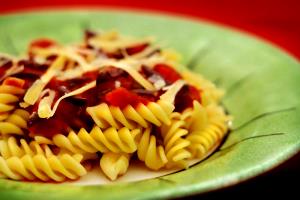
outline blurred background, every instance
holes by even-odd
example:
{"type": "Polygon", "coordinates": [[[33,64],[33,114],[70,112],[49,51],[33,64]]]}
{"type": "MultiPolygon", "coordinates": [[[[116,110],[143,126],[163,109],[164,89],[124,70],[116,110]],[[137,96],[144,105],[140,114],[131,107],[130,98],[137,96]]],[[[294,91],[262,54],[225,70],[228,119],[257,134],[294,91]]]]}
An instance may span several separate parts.
{"type": "MultiPolygon", "coordinates": [[[[144,10],[158,12],[163,12],[175,15],[181,15],[191,17],[195,19],[203,19],[212,21],[246,31],[256,35],[269,41],[288,52],[300,60],[300,0],[179,0],[81,0],[7,0],[9,1],[0,0],[0,14],[4,14],[22,11],[36,10],[61,7],[60,8],[70,7],[73,8],[120,8],[144,10]]],[[[297,193],[297,182],[300,177],[300,153],[287,162],[265,174],[240,184],[214,192],[201,195],[201,199],[235,197],[251,197],[255,198],[263,196],[268,197],[274,197],[278,195],[285,195],[287,198],[297,193]]],[[[194,196],[187,199],[191,199],[200,196],[194,196]]]]}
{"type": "Polygon", "coordinates": [[[9,1],[1,0],[0,9],[0,13],[14,12],[15,11],[57,7],[75,7],[79,8],[88,7],[119,7],[133,9],[139,9],[172,13],[178,15],[185,15],[201,19],[206,19],[229,25],[235,27],[251,32],[269,40],[284,48],[292,54],[300,59],[300,0],[7,0],[9,1]]]}

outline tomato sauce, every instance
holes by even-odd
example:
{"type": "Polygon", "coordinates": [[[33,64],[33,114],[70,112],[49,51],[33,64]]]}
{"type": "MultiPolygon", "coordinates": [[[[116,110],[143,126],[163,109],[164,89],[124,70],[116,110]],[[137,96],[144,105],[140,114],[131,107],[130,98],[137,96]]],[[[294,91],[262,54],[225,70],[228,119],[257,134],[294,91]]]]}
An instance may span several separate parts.
{"type": "MultiPolygon", "coordinates": [[[[87,114],[85,109],[89,106],[94,106],[103,102],[123,108],[128,105],[136,106],[139,103],[146,103],[150,100],[146,98],[138,95],[130,91],[134,89],[141,89],[141,86],[134,80],[131,77],[127,72],[117,68],[109,66],[100,70],[85,73],[82,77],[64,81],[53,78],[46,87],[56,92],[54,102],[60,97],[69,92],[79,88],[96,79],[97,81],[96,87],[89,90],[83,93],[64,99],[59,105],[54,116],[48,119],[41,119],[36,114],[31,117],[28,124],[31,135],[42,135],[50,138],[59,133],[63,134],[67,134],[70,129],[72,129],[76,131],[83,127],[89,130],[92,128],[93,124],[91,119],[87,114]],[[119,81],[119,87],[116,87],[116,81],[119,81]]],[[[35,105],[30,108],[30,112],[37,113],[39,101],[35,105]]]]}
{"type": "Polygon", "coordinates": [[[153,69],[155,71],[161,75],[168,84],[171,84],[178,80],[182,78],[180,74],[174,69],[166,64],[156,64],[153,69]]]}
{"type": "Polygon", "coordinates": [[[7,78],[3,81],[3,85],[7,85],[16,87],[21,88],[23,88],[25,83],[25,81],[21,79],[13,77],[9,77],[7,78]]]}
{"type": "Polygon", "coordinates": [[[142,103],[142,104],[146,104],[150,101],[144,97],[142,97],[126,89],[127,88],[120,87],[110,92],[105,95],[105,101],[109,104],[114,106],[119,107],[122,109],[126,107],[128,105],[135,107],[139,104],[142,103]]]}
{"type": "Polygon", "coordinates": [[[37,39],[31,42],[29,46],[29,51],[33,48],[49,48],[57,45],[57,44],[54,40],[47,38],[39,38],[41,39],[37,39]]]}
{"type": "Polygon", "coordinates": [[[175,98],[175,111],[177,112],[181,112],[185,110],[186,108],[193,107],[193,101],[195,100],[201,102],[201,97],[200,95],[201,91],[200,91],[196,88],[194,86],[188,85],[186,85],[182,87],[182,88],[177,94],[175,98]]]}
{"type": "MultiPolygon", "coordinates": [[[[77,95],[64,99],[59,105],[54,116],[48,119],[42,119],[37,116],[38,103],[37,101],[36,105],[31,107],[31,113],[36,113],[31,116],[28,124],[31,135],[42,135],[51,139],[56,134],[67,134],[71,130],[77,131],[83,127],[90,131],[94,124],[90,116],[86,112],[86,108],[90,106],[94,106],[104,102],[110,105],[118,107],[122,109],[129,105],[135,107],[141,104],[147,105],[149,102],[158,100],[163,91],[147,91],[132,78],[128,73],[121,69],[111,66],[107,66],[98,70],[85,73],[81,77],[69,80],[61,80],[54,78],[50,81],[46,87],[56,92],[56,94],[54,102],[63,95],[81,87],[92,81],[96,80],[96,87],[77,95]]],[[[199,92],[195,87],[187,85],[180,90],[175,99],[175,111],[180,112],[189,107],[193,107],[193,100],[201,101],[199,92]]],[[[152,69],[143,66],[140,73],[146,78],[156,74],[161,77],[166,81],[168,85],[173,83],[177,80],[181,78],[180,74],[169,66],[164,64],[158,64],[152,69]]]]}

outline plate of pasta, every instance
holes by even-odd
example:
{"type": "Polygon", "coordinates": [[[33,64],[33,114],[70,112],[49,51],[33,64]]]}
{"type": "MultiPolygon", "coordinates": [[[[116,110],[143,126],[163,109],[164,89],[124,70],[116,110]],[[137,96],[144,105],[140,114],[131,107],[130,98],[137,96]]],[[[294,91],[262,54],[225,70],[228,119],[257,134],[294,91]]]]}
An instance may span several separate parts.
{"type": "Polygon", "coordinates": [[[299,87],[300,73],[299,62],[277,48],[258,39],[216,24],[156,14],[107,10],[91,11],[76,10],[37,12],[0,16],[0,197],[14,199],[42,198],[47,199],[95,199],[100,196],[104,199],[122,199],[126,198],[147,199],[171,198],[210,191],[234,184],[258,175],[278,165],[299,151],[300,146],[299,125],[297,121],[300,116],[299,106],[300,92],[299,87]]]}

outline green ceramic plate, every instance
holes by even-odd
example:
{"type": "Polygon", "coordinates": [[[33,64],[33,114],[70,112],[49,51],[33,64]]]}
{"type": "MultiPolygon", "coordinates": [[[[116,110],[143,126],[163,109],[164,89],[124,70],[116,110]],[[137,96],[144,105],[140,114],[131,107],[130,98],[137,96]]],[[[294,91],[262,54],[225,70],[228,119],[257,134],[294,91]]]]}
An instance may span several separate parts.
{"type": "Polygon", "coordinates": [[[157,37],[159,42],[167,46],[173,47],[183,54],[183,62],[196,72],[200,72],[213,81],[219,86],[227,90],[223,103],[230,114],[234,116],[233,129],[221,148],[206,160],[184,171],[157,178],[130,183],[118,183],[106,185],[81,186],[71,185],[31,183],[18,182],[0,179],[0,199],[75,199],[79,200],[88,199],[135,199],[176,197],[209,191],[237,183],[258,175],[278,165],[300,150],[300,86],[300,67],[297,61],[285,53],[257,39],[223,27],[203,22],[197,22],[180,18],[142,13],[133,13],[121,11],[70,11],[65,12],[33,13],[3,16],[0,17],[0,51],[15,54],[22,53],[30,40],[39,37],[52,37],[64,43],[79,41],[82,35],[82,30],[86,27],[105,30],[114,28],[125,34],[140,36],[152,35],[157,37]]]}

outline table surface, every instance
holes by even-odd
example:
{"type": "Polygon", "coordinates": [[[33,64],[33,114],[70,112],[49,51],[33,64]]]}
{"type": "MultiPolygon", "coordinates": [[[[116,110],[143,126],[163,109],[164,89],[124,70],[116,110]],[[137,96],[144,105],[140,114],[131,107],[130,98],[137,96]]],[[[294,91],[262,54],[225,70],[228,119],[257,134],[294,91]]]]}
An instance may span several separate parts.
{"type": "MultiPolygon", "coordinates": [[[[287,51],[300,60],[300,0],[183,0],[179,1],[175,0],[97,0],[43,0],[39,1],[33,0],[10,0],[1,2],[0,10],[0,14],[9,13],[40,8],[71,7],[81,8],[95,6],[100,7],[135,8],[147,10],[168,12],[172,14],[177,14],[191,16],[196,18],[209,20],[224,24],[247,31],[268,40],[287,51]]],[[[222,190],[201,195],[201,199],[236,197],[244,197],[245,193],[249,197],[261,197],[261,195],[268,197],[272,196],[283,195],[287,197],[297,193],[296,186],[293,182],[299,180],[300,176],[300,153],[287,162],[280,166],[261,176],[257,177],[238,185],[223,189],[222,190]]],[[[192,199],[196,196],[194,196],[187,199],[192,199]]]]}

